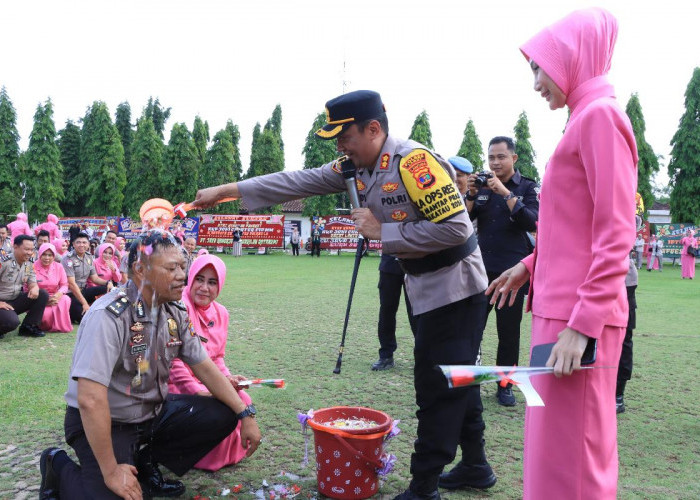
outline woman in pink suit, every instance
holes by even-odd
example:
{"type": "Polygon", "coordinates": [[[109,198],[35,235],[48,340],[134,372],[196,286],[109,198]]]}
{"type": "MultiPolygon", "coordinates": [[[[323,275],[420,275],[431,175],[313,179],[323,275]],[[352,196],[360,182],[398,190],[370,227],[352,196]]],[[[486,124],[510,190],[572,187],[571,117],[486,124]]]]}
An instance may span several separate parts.
{"type": "MultiPolygon", "coordinates": [[[[226,267],[221,259],[212,255],[205,255],[198,258],[193,262],[188,275],[188,284],[185,288],[182,298],[185,303],[196,333],[206,340],[204,345],[211,359],[235,387],[246,378],[239,375],[232,376],[224,362],[225,351],[228,332],[229,314],[225,307],[215,301],[222,289],[226,278],[226,267]]],[[[216,471],[225,466],[235,464],[244,458],[247,451],[240,440],[240,425],[230,435],[196,464],[196,468],[212,471],[216,471]]],[[[170,374],[169,392],[175,394],[196,394],[210,396],[205,386],[197,379],[189,368],[177,357],[173,362],[170,374]]],[[[246,392],[238,389],[238,394],[246,405],[251,404],[251,399],[246,392]]]]}
{"type": "MultiPolygon", "coordinates": [[[[120,271],[120,262],[114,259],[115,251],[115,246],[109,243],[104,243],[98,246],[98,258],[94,259],[94,264],[97,275],[109,283],[118,284],[122,281],[122,275],[120,271]]],[[[92,287],[99,286],[88,279],[87,283],[87,287],[92,287]]]]}
{"type": "Polygon", "coordinates": [[[694,236],[694,231],[689,228],[686,232],[685,237],[681,239],[681,244],[683,245],[681,253],[681,257],[682,279],[688,278],[693,280],[695,273],[695,256],[689,255],[688,252],[688,248],[694,248],[697,255],[698,245],[698,240],[694,236]]]}
{"type": "Polygon", "coordinates": [[[28,216],[24,213],[18,213],[16,216],[16,220],[8,224],[7,227],[10,232],[10,236],[13,241],[15,237],[21,234],[25,234],[29,236],[34,236],[34,233],[28,223],[28,216]]]}
{"type": "Polygon", "coordinates": [[[535,377],[532,382],[547,406],[526,409],[524,463],[524,498],[616,499],[618,470],[615,402],[616,370],[577,370],[589,339],[597,340],[597,357],[594,366],[617,366],[628,318],[625,279],[628,268],[628,254],[635,240],[636,145],[631,125],[605,75],[609,70],[618,26],[614,16],[601,8],[576,11],[539,33],[520,48],[534,71],[534,87],[554,110],[568,105],[570,116],[563,136],[546,167],[541,189],[537,244],[534,253],[493,281],[487,291],[501,308],[530,277],[532,282],[527,306],[533,312],[531,346],[555,343],[546,365],[553,366],[556,377],[535,377]]]}
{"type": "Polygon", "coordinates": [[[62,265],[55,261],[56,249],[52,243],[43,243],[38,250],[39,259],[33,263],[38,286],[49,294],[49,299],[44,311],[40,329],[47,332],[71,332],[73,328],[70,316],[70,299],[66,294],[68,290],[67,276],[62,265]]]}
{"type": "Polygon", "coordinates": [[[44,230],[48,231],[50,236],[50,241],[58,238],[62,238],[62,232],[57,224],[59,219],[56,215],[52,214],[47,214],[47,221],[39,225],[35,229],[35,234],[39,234],[39,231],[44,230]]]}

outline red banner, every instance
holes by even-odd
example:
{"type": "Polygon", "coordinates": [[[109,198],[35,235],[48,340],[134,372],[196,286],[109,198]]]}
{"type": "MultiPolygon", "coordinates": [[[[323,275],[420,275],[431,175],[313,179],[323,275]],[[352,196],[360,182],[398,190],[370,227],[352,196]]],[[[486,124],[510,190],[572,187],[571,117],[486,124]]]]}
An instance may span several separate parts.
{"type": "MultiPolygon", "coordinates": [[[[353,220],[347,217],[341,216],[324,216],[326,217],[317,218],[314,222],[318,224],[322,228],[321,241],[321,248],[330,250],[345,249],[355,250],[357,246],[358,233],[353,220]]],[[[381,249],[381,242],[372,240],[370,243],[370,249],[375,250],[381,249]]]]}
{"type": "Polygon", "coordinates": [[[241,242],[243,247],[271,247],[276,248],[284,246],[284,215],[228,215],[206,214],[200,216],[198,239],[198,246],[233,246],[233,230],[238,227],[242,232],[241,242]]]}

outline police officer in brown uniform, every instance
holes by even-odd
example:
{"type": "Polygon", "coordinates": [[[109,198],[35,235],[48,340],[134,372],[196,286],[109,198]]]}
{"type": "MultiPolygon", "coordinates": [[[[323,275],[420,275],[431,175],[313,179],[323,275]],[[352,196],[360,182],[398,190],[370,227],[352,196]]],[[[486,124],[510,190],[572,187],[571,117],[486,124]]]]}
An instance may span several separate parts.
{"type": "MultiPolygon", "coordinates": [[[[478,387],[449,390],[443,377],[434,367],[438,364],[474,364],[483,331],[487,303],[484,295],[487,279],[474,233],[461,196],[454,185],[454,172],[449,163],[414,141],[403,141],[388,135],[388,120],[379,94],[371,91],[355,91],[333,99],[326,104],[327,125],[315,133],[322,139],[337,139],[337,150],[347,155],[357,168],[356,181],[361,207],[351,212],[359,232],[369,239],[382,240],[383,251],[398,257],[406,274],[406,290],[411,306],[415,348],[414,380],[418,407],[418,436],[411,462],[412,481],[408,489],[398,498],[439,498],[438,483],[447,488],[471,487],[488,488],[497,481],[484,454],[482,406],[478,387]],[[440,478],[444,467],[455,458],[458,443],[462,450],[462,461],[449,473],[440,478]]],[[[225,197],[242,197],[250,209],[303,197],[344,191],[346,187],[339,162],[332,162],[316,169],[282,172],[198,191],[195,204],[205,208],[225,197]]]]}
{"type": "Polygon", "coordinates": [[[9,236],[9,232],[6,225],[0,225],[0,256],[8,255],[8,254],[12,253],[13,249],[13,244],[12,240],[9,236]]]}
{"type": "Polygon", "coordinates": [[[63,450],[51,447],[42,453],[40,461],[42,476],[40,499],[58,498],[69,499],[87,498],[104,499],[181,495],[186,490],[182,482],[163,479],[157,464],[163,464],[180,477],[240,424],[242,441],[251,455],[260,444],[260,432],[254,418],[256,408],[244,404],[231,384],[208,357],[180,299],[184,286],[184,257],[173,237],[159,231],[151,231],[135,242],[130,252],[130,282],[96,301],[84,318],[78,331],[66,398],[65,435],[67,443],[75,450],[81,466],[73,462],[63,450]],[[167,394],[171,362],[176,357],[183,359],[214,397],[167,394]],[[138,247],[149,247],[153,250],[148,256],[138,253],[138,247]]]}
{"type": "Polygon", "coordinates": [[[66,294],[71,298],[70,314],[71,320],[75,323],[79,323],[91,304],[95,301],[98,296],[103,295],[110,291],[113,287],[111,281],[100,278],[97,273],[94,264],[94,257],[87,253],[89,246],[89,239],[86,233],[79,233],[73,243],[73,251],[62,258],[61,262],[66,272],[70,292],[66,294]],[[99,286],[86,288],[88,278],[99,286]]]}
{"type": "Polygon", "coordinates": [[[38,287],[33,266],[30,259],[34,252],[34,238],[27,235],[18,235],[14,240],[13,253],[3,254],[0,260],[0,340],[7,333],[15,329],[19,325],[19,336],[41,337],[45,335],[39,327],[48,298],[47,292],[38,287]],[[19,315],[24,312],[28,312],[20,326],[19,315]],[[26,284],[27,292],[23,291],[26,284]]]}

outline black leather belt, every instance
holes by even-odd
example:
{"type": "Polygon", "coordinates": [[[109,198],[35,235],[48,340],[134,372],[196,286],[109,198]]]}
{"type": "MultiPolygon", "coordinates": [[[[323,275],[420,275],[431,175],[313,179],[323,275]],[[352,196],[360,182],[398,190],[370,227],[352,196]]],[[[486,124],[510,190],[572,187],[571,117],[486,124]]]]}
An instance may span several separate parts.
{"type": "Polygon", "coordinates": [[[478,242],[475,233],[470,236],[466,242],[461,245],[451,247],[423,257],[414,259],[398,259],[399,264],[406,274],[417,275],[435,271],[439,269],[453,265],[468,256],[477,248],[478,242]]]}

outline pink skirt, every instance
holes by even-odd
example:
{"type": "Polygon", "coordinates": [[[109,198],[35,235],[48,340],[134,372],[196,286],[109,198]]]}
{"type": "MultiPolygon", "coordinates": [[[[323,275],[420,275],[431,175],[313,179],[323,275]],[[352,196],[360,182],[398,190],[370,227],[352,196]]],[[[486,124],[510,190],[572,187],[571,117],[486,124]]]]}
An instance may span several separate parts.
{"type": "MultiPolygon", "coordinates": [[[[570,376],[558,379],[551,375],[532,376],[533,385],[544,401],[545,407],[527,407],[525,416],[524,479],[523,491],[525,499],[540,499],[551,498],[612,500],[616,498],[618,474],[617,433],[617,422],[615,408],[616,375],[625,331],[623,328],[606,326],[598,342],[596,366],[611,368],[579,371],[570,376]]],[[[566,321],[547,319],[532,315],[532,346],[555,342],[558,334],[566,327],[566,321]]]]}
{"type": "Polygon", "coordinates": [[[62,332],[64,333],[73,331],[73,326],[71,322],[70,311],[71,300],[67,295],[63,295],[57,304],[53,306],[46,305],[40,325],[40,329],[45,332],[62,332]]]}
{"type": "Polygon", "coordinates": [[[695,257],[685,254],[681,256],[681,262],[682,278],[694,278],[695,274],[695,257]]]}

